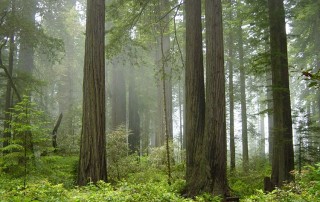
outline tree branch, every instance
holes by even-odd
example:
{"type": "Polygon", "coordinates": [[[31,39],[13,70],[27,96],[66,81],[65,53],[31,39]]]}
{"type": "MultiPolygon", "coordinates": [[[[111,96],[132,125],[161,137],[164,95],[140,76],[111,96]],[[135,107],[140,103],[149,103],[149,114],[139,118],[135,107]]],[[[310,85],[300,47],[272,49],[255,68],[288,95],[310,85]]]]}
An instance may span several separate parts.
{"type": "Polygon", "coordinates": [[[9,11],[5,11],[3,15],[1,16],[0,21],[0,27],[2,25],[6,16],[8,12],[9,11]]]}
{"type": "Polygon", "coordinates": [[[52,143],[55,150],[56,152],[57,144],[57,132],[61,122],[63,115],[64,114],[60,113],[59,117],[56,123],[52,132],[52,143]]]}
{"type": "Polygon", "coordinates": [[[180,9],[180,6],[184,3],[182,3],[177,6],[176,7],[177,9],[174,15],[174,21],[173,19],[174,25],[174,34],[175,38],[178,48],[182,64],[183,70],[185,67],[185,65],[183,55],[180,44],[178,40],[177,31],[176,19],[177,14],[179,9],[180,9]]]}
{"type": "MultiPolygon", "coordinates": [[[[184,2],[183,2],[181,3],[180,3],[171,8],[169,11],[159,18],[158,22],[162,20],[174,10],[177,9],[177,11],[176,12],[177,14],[178,9],[179,11],[180,6],[184,4],[184,2]]],[[[175,17],[176,15],[175,13],[175,17]]]]}
{"type": "Polygon", "coordinates": [[[4,43],[0,45],[0,68],[4,70],[5,74],[9,80],[12,87],[17,97],[19,102],[23,101],[22,100],[20,95],[13,81],[12,77],[9,72],[8,70],[3,64],[1,55],[2,49],[7,42],[7,41],[6,39],[4,43]]]}
{"type": "Polygon", "coordinates": [[[7,76],[14,91],[17,97],[19,102],[23,101],[22,100],[20,95],[13,81],[13,80],[6,67],[1,63],[0,65],[0,69],[1,67],[5,72],[6,76],[7,76]]]}

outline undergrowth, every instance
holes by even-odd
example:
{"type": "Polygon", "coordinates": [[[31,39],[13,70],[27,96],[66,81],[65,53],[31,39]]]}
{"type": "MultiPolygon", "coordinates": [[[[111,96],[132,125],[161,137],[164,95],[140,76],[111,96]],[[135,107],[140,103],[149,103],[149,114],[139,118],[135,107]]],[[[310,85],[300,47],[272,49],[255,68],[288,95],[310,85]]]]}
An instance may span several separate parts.
{"type": "Polygon", "coordinates": [[[23,184],[23,179],[19,178],[15,178],[7,174],[2,173],[0,177],[0,190],[1,202],[18,202],[22,201],[27,202],[31,201],[66,202],[81,202],[120,201],[118,202],[126,201],[130,202],[139,201],[175,201],[179,202],[196,201],[220,201],[220,198],[204,194],[193,199],[182,197],[180,193],[184,188],[186,182],[178,176],[182,176],[181,172],[184,172],[183,166],[179,165],[174,167],[173,182],[171,186],[168,185],[166,172],[153,166],[148,165],[147,160],[141,158],[138,169],[137,167],[133,173],[128,173],[127,177],[115,182],[111,183],[100,182],[81,187],[74,186],[75,173],[74,171],[75,167],[74,165],[77,161],[77,157],[59,156],[47,156],[42,158],[33,169],[33,171],[28,173],[26,188],[23,184]]]}
{"type": "MultiPolygon", "coordinates": [[[[172,183],[169,187],[166,171],[152,164],[144,157],[139,160],[137,168],[133,169],[131,173],[127,173],[127,176],[111,183],[99,182],[96,184],[90,184],[86,186],[80,187],[75,186],[75,171],[78,157],[72,156],[46,156],[38,159],[36,164],[28,174],[26,188],[23,184],[23,179],[13,177],[5,173],[0,174],[0,201],[7,202],[34,201],[63,202],[112,201],[126,202],[143,201],[160,201],[184,202],[199,201],[203,202],[210,201],[221,201],[220,197],[214,197],[209,194],[204,194],[193,199],[180,196],[185,187],[185,181],[183,178],[186,167],[182,164],[173,166],[172,183]]],[[[239,196],[241,200],[250,202],[257,201],[308,201],[313,202],[320,201],[320,164],[313,166],[306,166],[301,174],[295,173],[296,182],[285,185],[282,189],[277,189],[272,192],[267,194],[263,193],[263,177],[270,172],[269,168],[259,172],[253,170],[246,174],[242,172],[233,172],[229,177],[229,182],[233,194],[239,196]]]]}

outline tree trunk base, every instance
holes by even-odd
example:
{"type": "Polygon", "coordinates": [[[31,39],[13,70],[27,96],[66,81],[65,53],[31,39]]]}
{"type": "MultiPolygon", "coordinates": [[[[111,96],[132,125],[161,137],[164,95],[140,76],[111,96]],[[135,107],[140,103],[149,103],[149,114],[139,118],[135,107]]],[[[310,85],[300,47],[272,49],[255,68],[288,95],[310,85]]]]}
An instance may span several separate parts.
{"type": "Polygon", "coordinates": [[[266,193],[271,192],[273,191],[275,187],[271,181],[271,178],[269,177],[265,177],[264,180],[264,192],[266,193]]]}

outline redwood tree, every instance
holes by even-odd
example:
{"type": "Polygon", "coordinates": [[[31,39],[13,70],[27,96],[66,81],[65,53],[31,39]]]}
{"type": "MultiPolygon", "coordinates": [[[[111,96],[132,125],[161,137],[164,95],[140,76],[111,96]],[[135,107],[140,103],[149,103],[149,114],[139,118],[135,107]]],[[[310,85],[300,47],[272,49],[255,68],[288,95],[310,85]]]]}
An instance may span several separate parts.
{"type": "Polygon", "coordinates": [[[129,91],[128,96],[129,96],[128,100],[129,104],[128,108],[129,112],[129,126],[130,133],[128,139],[129,146],[130,152],[131,154],[135,153],[139,155],[140,149],[140,124],[139,105],[137,93],[137,87],[136,83],[135,70],[133,66],[130,73],[129,86],[129,91]]]}
{"type": "Polygon", "coordinates": [[[84,185],[90,182],[94,183],[100,180],[107,181],[106,160],[106,153],[105,149],[106,145],[105,138],[105,35],[105,0],[89,0],[87,3],[86,34],[85,45],[84,74],[83,85],[83,109],[82,128],[80,148],[80,156],[78,172],[78,185],[84,185]]]}
{"type": "Polygon", "coordinates": [[[271,181],[276,186],[281,186],[284,181],[292,181],[292,176],[289,172],[294,169],[293,137],[292,136],[292,125],[290,101],[289,78],[288,67],[287,42],[285,24],[285,13],[283,1],[273,0],[269,0],[269,12],[270,34],[271,56],[272,82],[273,105],[274,113],[273,146],[272,165],[272,170],[271,181]]]}
{"type": "Polygon", "coordinates": [[[229,12],[229,16],[228,16],[230,21],[229,30],[229,36],[227,46],[228,44],[228,65],[229,75],[228,79],[229,83],[228,82],[229,96],[229,104],[230,116],[229,114],[230,120],[229,130],[230,132],[230,166],[231,170],[235,170],[235,146],[234,125],[234,95],[233,74],[233,56],[234,58],[233,47],[234,41],[232,26],[231,21],[232,23],[233,17],[232,0],[229,0],[229,7],[230,5],[229,12]]]}
{"type": "Polygon", "coordinates": [[[190,197],[196,195],[202,190],[202,182],[205,177],[206,172],[201,172],[201,165],[202,151],[203,147],[202,142],[204,134],[205,118],[204,76],[203,69],[202,37],[201,18],[201,1],[197,0],[185,0],[186,24],[186,54],[185,85],[186,121],[185,125],[186,129],[185,131],[186,139],[186,173],[187,193],[190,197]]]}
{"type": "Polygon", "coordinates": [[[121,65],[119,61],[115,60],[114,60],[112,65],[113,65],[111,72],[112,77],[111,79],[111,83],[110,85],[112,90],[111,95],[111,128],[114,130],[121,125],[125,125],[126,123],[126,85],[123,67],[119,66],[121,65]]]}
{"type": "Polygon", "coordinates": [[[241,18],[238,27],[238,34],[237,32],[239,39],[238,43],[239,53],[239,61],[240,67],[239,65],[240,73],[240,94],[241,100],[240,98],[241,109],[241,113],[242,133],[242,151],[243,163],[242,161],[243,166],[243,170],[248,173],[249,167],[249,155],[248,138],[247,119],[247,115],[246,94],[246,83],[245,76],[244,55],[243,35],[242,24],[242,20],[241,18]]]}
{"type": "Polygon", "coordinates": [[[224,56],[223,37],[222,10],[221,0],[206,0],[205,8],[206,26],[206,92],[205,137],[203,143],[207,148],[206,153],[206,161],[208,161],[210,170],[209,182],[212,183],[204,189],[207,190],[215,195],[220,195],[224,196],[228,195],[228,190],[226,170],[227,166],[227,154],[226,131],[226,116],[225,89],[224,56]]]}

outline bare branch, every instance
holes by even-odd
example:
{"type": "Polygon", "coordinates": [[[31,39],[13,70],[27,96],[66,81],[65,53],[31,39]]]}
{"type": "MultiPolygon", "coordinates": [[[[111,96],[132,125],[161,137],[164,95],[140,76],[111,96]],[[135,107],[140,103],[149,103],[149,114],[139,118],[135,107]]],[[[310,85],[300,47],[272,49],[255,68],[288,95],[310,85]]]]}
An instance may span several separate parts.
{"type": "Polygon", "coordinates": [[[176,13],[175,16],[176,16],[178,9],[179,11],[180,6],[184,4],[184,2],[180,3],[171,8],[169,11],[159,18],[158,22],[162,20],[174,10],[177,9],[175,13],[176,13]]]}
{"type": "Polygon", "coordinates": [[[148,0],[143,6],[139,13],[134,17],[131,23],[133,23],[131,25],[131,29],[134,27],[140,18],[143,12],[146,8],[148,4],[149,4],[151,0],[148,0]]]}
{"type": "Polygon", "coordinates": [[[177,8],[173,18],[174,18],[173,23],[174,21],[174,34],[175,38],[178,48],[180,55],[181,60],[183,69],[184,69],[185,65],[183,55],[180,44],[178,40],[177,31],[176,21],[175,20],[180,7],[183,4],[181,3],[180,5],[175,8],[177,8]]]}
{"type": "Polygon", "coordinates": [[[8,12],[9,11],[5,11],[1,17],[0,20],[0,27],[2,25],[6,16],[8,12]]]}
{"type": "Polygon", "coordinates": [[[1,63],[0,65],[0,69],[1,67],[5,72],[6,75],[9,80],[12,87],[17,97],[19,102],[23,101],[22,100],[20,95],[13,81],[12,77],[9,73],[6,67],[1,63]]]}

